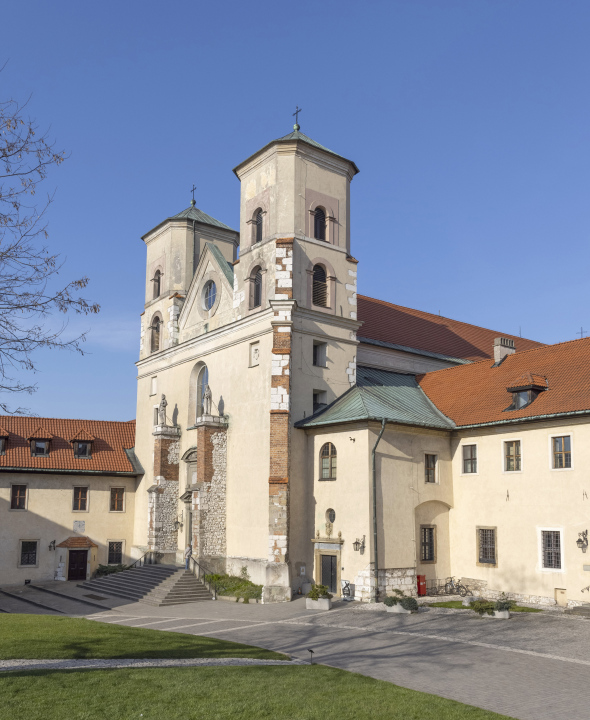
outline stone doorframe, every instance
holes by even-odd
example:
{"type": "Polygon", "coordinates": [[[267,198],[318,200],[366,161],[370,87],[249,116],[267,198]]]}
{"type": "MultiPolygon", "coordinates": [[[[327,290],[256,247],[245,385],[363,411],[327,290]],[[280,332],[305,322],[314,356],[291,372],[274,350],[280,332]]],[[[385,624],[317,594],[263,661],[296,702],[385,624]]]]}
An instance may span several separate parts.
{"type": "Polygon", "coordinates": [[[317,537],[311,540],[314,545],[314,570],[313,577],[316,584],[321,584],[321,557],[325,555],[330,556],[335,556],[337,564],[337,577],[336,584],[337,590],[334,596],[341,597],[341,548],[344,542],[339,533],[338,538],[320,537],[318,532],[317,537]]]}

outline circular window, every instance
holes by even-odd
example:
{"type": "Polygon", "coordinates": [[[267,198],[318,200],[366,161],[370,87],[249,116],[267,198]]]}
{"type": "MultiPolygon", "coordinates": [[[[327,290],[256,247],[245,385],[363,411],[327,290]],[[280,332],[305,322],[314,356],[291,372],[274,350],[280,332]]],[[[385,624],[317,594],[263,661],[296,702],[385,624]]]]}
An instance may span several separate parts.
{"type": "Polygon", "coordinates": [[[326,521],[329,522],[333,524],[335,521],[335,516],[336,518],[335,511],[331,508],[326,511],[326,521]]]}
{"type": "Polygon", "coordinates": [[[216,297],[216,284],[212,281],[206,282],[203,292],[203,298],[204,308],[210,311],[215,303],[216,297]]]}

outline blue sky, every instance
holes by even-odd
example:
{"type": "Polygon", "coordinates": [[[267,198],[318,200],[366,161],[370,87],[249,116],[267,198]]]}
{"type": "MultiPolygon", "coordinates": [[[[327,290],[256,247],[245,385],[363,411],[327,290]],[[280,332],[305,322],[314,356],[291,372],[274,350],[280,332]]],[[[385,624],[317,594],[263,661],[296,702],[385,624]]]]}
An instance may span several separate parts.
{"type": "Polygon", "coordinates": [[[359,260],[359,290],[363,294],[550,343],[574,339],[581,326],[590,331],[590,313],[587,302],[590,220],[590,93],[590,2],[562,0],[389,0],[385,2],[152,2],[30,2],[5,5],[0,62],[9,61],[0,77],[1,98],[31,99],[29,112],[71,157],[48,178],[46,190],[58,189],[50,214],[50,248],[66,257],[63,280],[89,274],[88,298],[103,305],[99,317],[71,321],[70,330],[90,329],[86,357],[54,352],[39,356],[38,393],[20,401],[40,416],[127,420],[135,416],[135,364],[139,343],[139,316],[143,309],[145,248],[139,236],[189,205],[191,183],[197,184],[197,206],[237,229],[240,186],[231,169],[270,140],[290,132],[295,105],[302,107],[301,131],[356,162],[361,171],[352,184],[352,251],[359,260]]]}

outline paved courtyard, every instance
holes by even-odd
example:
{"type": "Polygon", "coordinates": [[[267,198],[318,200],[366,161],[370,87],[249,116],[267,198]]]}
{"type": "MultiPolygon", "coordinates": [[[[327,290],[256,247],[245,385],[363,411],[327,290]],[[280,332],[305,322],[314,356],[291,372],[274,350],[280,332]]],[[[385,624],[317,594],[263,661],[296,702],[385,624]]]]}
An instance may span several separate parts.
{"type": "MultiPolygon", "coordinates": [[[[46,585],[71,594],[72,600],[63,600],[63,608],[69,614],[83,615],[96,621],[215,637],[258,645],[290,654],[297,660],[309,660],[308,648],[313,648],[315,661],[485,708],[522,720],[587,720],[590,716],[590,621],[554,612],[514,614],[509,621],[481,618],[472,612],[425,609],[416,615],[400,616],[385,612],[380,606],[338,603],[328,612],[306,611],[303,598],[281,605],[238,604],[234,602],[214,601],[160,608],[103,597],[89,600],[84,591],[70,583],[46,585]],[[104,608],[80,605],[80,598],[104,608]]],[[[62,601],[59,597],[33,590],[36,596],[45,595],[59,608],[62,601]]],[[[0,610],[7,601],[18,603],[0,593],[0,610]]],[[[24,598],[28,589],[18,588],[24,598]]],[[[31,604],[28,613],[38,609],[31,604]]]]}

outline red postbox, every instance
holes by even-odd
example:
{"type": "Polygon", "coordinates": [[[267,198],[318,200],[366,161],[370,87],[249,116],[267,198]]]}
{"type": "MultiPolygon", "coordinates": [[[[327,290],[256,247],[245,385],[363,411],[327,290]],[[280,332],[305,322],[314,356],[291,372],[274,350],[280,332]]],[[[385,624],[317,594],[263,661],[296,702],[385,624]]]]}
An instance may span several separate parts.
{"type": "Polygon", "coordinates": [[[426,594],[426,576],[424,575],[417,575],[417,590],[418,596],[425,596],[426,594]]]}

